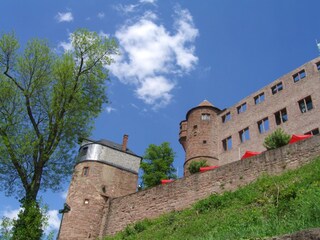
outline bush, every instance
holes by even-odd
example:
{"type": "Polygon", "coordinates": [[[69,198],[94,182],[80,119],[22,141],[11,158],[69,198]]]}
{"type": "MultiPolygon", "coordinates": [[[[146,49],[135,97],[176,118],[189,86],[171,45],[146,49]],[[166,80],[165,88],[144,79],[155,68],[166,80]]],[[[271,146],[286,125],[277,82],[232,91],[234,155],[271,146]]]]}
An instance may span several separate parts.
{"type": "Polygon", "coordinates": [[[200,171],[200,167],[207,167],[208,165],[206,160],[202,160],[198,161],[195,161],[191,162],[188,168],[189,172],[192,174],[196,173],[200,171]]]}
{"type": "Polygon", "coordinates": [[[267,148],[267,150],[275,149],[286,145],[288,144],[290,139],[290,135],[286,133],[281,129],[279,128],[265,138],[263,146],[267,148]]]}

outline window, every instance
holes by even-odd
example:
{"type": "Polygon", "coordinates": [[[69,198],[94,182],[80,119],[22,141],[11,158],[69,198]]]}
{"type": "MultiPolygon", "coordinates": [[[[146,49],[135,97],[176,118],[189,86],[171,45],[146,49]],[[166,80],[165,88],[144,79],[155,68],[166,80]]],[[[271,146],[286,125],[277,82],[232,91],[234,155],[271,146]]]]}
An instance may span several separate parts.
{"type": "Polygon", "coordinates": [[[82,171],[82,176],[88,176],[89,172],[89,167],[84,167],[82,171]]]}
{"type": "Polygon", "coordinates": [[[279,125],[287,121],[288,121],[288,117],[287,112],[285,107],[284,109],[283,109],[279,111],[274,114],[275,116],[275,120],[277,125],[279,125]]]}
{"type": "Polygon", "coordinates": [[[251,139],[250,138],[249,128],[244,128],[246,129],[241,130],[239,133],[240,140],[242,143],[251,139]]]}
{"type": "Polygon", "coordinates": [[[266,118],[258,122],[258,125],[259,131],[261,134],[267,132],[269,129],[269,122],[268,118],[266,118]]]}
{"type": "Polygon", "coordinates": [[[227,114],[226,112],[226,114],[222,116],[222,122],[224,123],[231,120],[231,115],[229,111],[227,114]]]}
{"type": "Polygon", "coordinates": [[[85,156],[86,155],[88,150],[88,146],[86,146],[80,149],[79,157],[85,156]]]}
{"type": "Polygon", "coordinates": [[[232,140],[231,136],[227,138],[222,141],[224,151],[228,151],[228,150],[232,149],[232,140]]]}
{"type": "Polygon", "coordinates": [[[319,133],[319,128],[315,128],[317,129],[314,129],[304,134],[318,135],[320,132],[319,133]]]}
{"type": "Polygon", "coordinates": [[[311,96],[309,96],[303,99],[298,102],[301,113],[304,113],[313,109],[313,106],[311,96]]]}
{"type": "Polygon", "coordinates": [[[243,103],[243,104],[237,107],[237,110],[238,114],[239,114],[246,111],[247,107],[246,103],[243,103]]]}
{"type": "Polygon", "coordinates": [[[293,75],[293,78],[294,82],[297,82],[306,77],[306,73],[305,70],[303,70],[293,75]]]}
{"type": "Polygon", "coordinates": [[[319,62],[317,63],[316,64],[317,70],[320,71],[320,62],[319,62]]]}
{"type": "Polygon", "coordinates": [[[264,101],[265,100],[265,96],[264,93],[262,93],[260,94],[255,97],[254,96],[254,100],[255,104],[258,104],[264,101]]]}
{"type": "Polygon", "coordinates": [[[201,119],[207,121],[211,120],[210,119],[210,114],[205,113],[201,115],[201,119]]]}
{"type": "Polygon", "coordinates": [[[271,88],[272,92],[272,94],[275,94],[282,90],[283,90],[283,86],[282,82],[281,82],[277,84],[271,88]]]}

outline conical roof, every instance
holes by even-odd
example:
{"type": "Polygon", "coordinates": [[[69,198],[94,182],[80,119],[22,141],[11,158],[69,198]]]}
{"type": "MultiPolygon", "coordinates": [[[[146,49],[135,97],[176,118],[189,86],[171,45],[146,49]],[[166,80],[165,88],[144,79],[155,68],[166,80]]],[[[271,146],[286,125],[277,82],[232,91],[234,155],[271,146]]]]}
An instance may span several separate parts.
{"type": "Polygon", "coordinates": [[[189,110],[186,115],[186,120],[188,120],[188,117],[191,112],[197,109],[202,108],[211,108],[214,112],[218,113],[222,111],[220,109],[216,107],[208,101],[206,100],[205,100],[202,102],[197,106],[189,110]]]}
{"type": "Polygon", "coordinates": [[[207,106],[214,107],[213,104],[212,105],[209,101],[205,100],[201,102],[198,106],[202,107],[203,106],[207,106]]]}

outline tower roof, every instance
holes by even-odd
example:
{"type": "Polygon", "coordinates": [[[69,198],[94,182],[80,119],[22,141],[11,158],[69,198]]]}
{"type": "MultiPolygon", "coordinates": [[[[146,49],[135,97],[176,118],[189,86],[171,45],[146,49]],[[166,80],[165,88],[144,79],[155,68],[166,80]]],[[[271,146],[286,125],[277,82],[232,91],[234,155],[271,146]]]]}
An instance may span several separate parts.
{"type": "Polygon", "coordinates": [[[205,106],[213,107],[215,106],[208,101],[206,100],[202,101],[198,106],[200,107],[205,106]]]}
{"type": "Polygon", "coordinates": [[[213,104],[206,100],[205,100],[202,102],[197,106],[189,110],[186,115],[186,120],[188,120],[188,117],[191,112],[197,109],[206,108],[212,109],[213,111],[217,113],[221,112],[221,110],[213,105],[213,104]]]}

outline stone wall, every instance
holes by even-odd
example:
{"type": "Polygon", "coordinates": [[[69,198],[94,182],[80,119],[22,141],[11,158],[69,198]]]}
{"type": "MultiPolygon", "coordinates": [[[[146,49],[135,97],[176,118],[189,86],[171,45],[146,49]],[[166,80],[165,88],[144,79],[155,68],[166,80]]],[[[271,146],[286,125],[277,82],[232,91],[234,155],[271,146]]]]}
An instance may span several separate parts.
{"type": "Polygon", "coordinates": [[[146,218],[155,218],[162,214],[175,210],[181,210],[191,206],[195,202],[208,196],[214,193],[221,193],[225,191],[232,191],[257,179],[262,174],[267,173],[272,175],[279,174],[289,169],[294,169],[309,162],[317,156],[320,156],[320,136],[313,136],[312,138],[274,150],[268,151],[254,157],[224,165],[217,169],[203,173],[195,174],[175,181],[166,185],[162,185],[122,197],[117,198],[110,200],[109,211],[105,215],[103,220],[105,224],[100,229],[100,236],[113,234],[125,228],[127,225],[146,218]]]}
{"type": "Polygon", "coordinates": [[[316,68],[320,61],[320,56],[288,73],[259,90],[246,97],[234,105],[220,113],[217,127],[219,136],[218,141],[219,153],[217,157],[219,160],[219,165],[227,164],[237,159],[244,154],[246,150],[253,151],[264,151],[263,142],[266,136],[278,128],[282,128],[286,132],[290,134],[303,134],[317,128],[320,129],[320,125],[319,121],[320,117],[320,71],[316,68]],[[313,109],[302,113],[297,102],[311,95],[313,105],[313,109]],[[286,108],[288,120],[278,125],[276,124],[275,113],[286,108]],[[270,129],[263,133],[259,133],[258,122],[264,119],[268,119],[270,129]],[[222,146],[222,139],[232,136],[232,149],[225,151],[222,146]],[[238,132],[246,128],[250,129],[249,130],[250,139],[242,143],[238,132]],[[294,83],[293,76],[303,70],[305,71],[306,77],[294,83]],[[283,90],[273,94],[271,88],[279,83],[282,83],[283,90]],[[265,100],[255,105],[254,98],[263,92],[265,100]],[[237,114],[237,107],[244,103],[247,105],[247,111],[237,114]],[[231,120],[223,123],[221,117],[230,111],[231,116],[231,120]]]}
{"type": "Polygon", "coordinates": [[[106,219],[103,217],[108,213],[109,209],[110,197],[118,197],[130,194],[136,192],[136,184],[138,179],[138,175],[133,173],[110,166],[104,163],[93,161],[82,161],[76,165],[74,171],[71,183],[68,192],[66,202],[70,207],[70,211],[64,214],[63,220],[61,226],[59,240],[68,240],[89,239],[87,238],[95,239],[101,234],[100,230],[100,226],[105,225],[106,219]],[[84,174],[84,169],[87,168],[86,174],[84,174]]]}
{"type": "Polygon", "coordinates": [[[320,228],[316,228],[314,229],[310,229],[304,230],[294,233],[285,235],[278,237],[273,237],[266,240],[319,240],[320,238],[320,228]]]}

